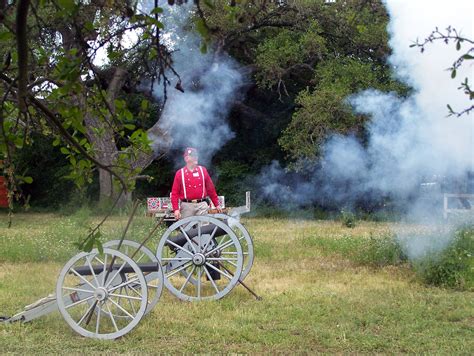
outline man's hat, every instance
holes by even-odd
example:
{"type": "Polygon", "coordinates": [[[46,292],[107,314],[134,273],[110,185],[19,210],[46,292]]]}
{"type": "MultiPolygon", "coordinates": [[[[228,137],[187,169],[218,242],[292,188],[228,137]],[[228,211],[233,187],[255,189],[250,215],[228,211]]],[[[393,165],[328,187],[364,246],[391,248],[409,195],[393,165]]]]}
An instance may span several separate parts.
{"type": "Polygon", "coordinates": [[[187,147],[184,152],[183,156],[185,157],[188,156],[192,156],[196,157],[198,156],[198,152],[196,148],[191,147],[187,147]]]}

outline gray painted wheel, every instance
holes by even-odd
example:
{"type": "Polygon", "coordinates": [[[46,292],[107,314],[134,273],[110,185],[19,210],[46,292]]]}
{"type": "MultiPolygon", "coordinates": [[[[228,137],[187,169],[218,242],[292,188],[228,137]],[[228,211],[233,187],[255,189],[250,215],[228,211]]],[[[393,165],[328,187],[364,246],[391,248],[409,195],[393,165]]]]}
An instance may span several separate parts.
{"type": "MultiPolygon", "coordinates": [[[[164,278],[162,268],[158,268],[156,271],[144,273],[148,289],[148,302],[145,314],[149,313],[159,301],[163,290],[164,278]]],[[[129,240],[123,240],[121,247],[119,251],[130,257],[133,257],[134,262],[138,264],[143,263],[159,263],[159,262],[156,256],[151,250],[137,242],[129,240]],[[139,252],[135,251],[139,248],[139,252]]],[[[103,244],[104,249],[105,247],[116,249],[121,241],[119,240],[112,240],[103,244]]],[[[134,294],[134,285],[128,285],[121,288],[124,294],[134,294]]]]}
{"type": "Polygon", "coordinates": [[[145,313],[147,305],[147,286],[145,278],[139,267],[131,258],[116,250],[105,248],[103,255],[99,255],[97,249],[77,254],[68,261],[60,272],[56,286],[56,299],[60,313],[73,330],[86,337],[101,339],[114,339],[124,335],[134,328],[139,322],[145,313]],[[134,295],[119,294],[120,288],[132,284],[136,286],[134,295]],[[114,261],[114,269],[108,274],[108,267],[111,261],[114,261]],[[127,300],[127,303],[119,303],[120,299],[127,300]],[[118,318],[113,315],[125,315],[127,316],[118,318]],[[108,311],[104,316],[103,310],[108,311]],[[89,303],[92,299],[95,303],[89,303]]]}
{"type": "Polygon", "coordinates": [[[232,229],[221,221],[210,216],[193,216],[178,221],[169,227],[160,240],[157,250],[157,256],[163,266],[165,278],[164,282],[167,289],[174,295],[183,300],[191,301],[202,300],[215,300],[224,297],[237,284],[242,272],[243,262],[242,249],[238,237],[232,229]],[[181,246],[173,241],[180,235],[184,242],[181,246]],[[197,228],[186,231],[185,229],[191,222],[197,228]],[[191,234],[193,230],[195,235],[191,234]]]}
{"type": "Polygon", "coordinates": [[[227,220],[228,224],[234,231],[237,235],[241,244],[244,258],[243,264],[243,268],[242,273],[240,279],[243,281],[249,273],[253,265],[254,259],[254,252],[253,241],[248,231],[244,226],[238,219],[232,217],[225,214],[213,214],[212,216],[220,220],[227,220]]]}

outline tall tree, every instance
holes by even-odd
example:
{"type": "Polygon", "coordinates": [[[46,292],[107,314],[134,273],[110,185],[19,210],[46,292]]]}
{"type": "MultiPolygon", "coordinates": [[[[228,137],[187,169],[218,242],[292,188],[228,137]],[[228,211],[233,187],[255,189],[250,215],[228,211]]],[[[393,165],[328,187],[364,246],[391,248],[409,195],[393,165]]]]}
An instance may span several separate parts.
{"type": "MultiPolygon", "coordinates": [[[[61,150],[69,159],[72,170],[70,175],[79,185],[91,180],[91,172],[95,165],[99,171],[101,200],[116,198],[119,192],[113,181],[120,182],[126,193],[121,197],[124,201],[129,198],[130,190],[140,172],[160,154],[166,151],[167,138],[160,130],[157,120],[151,127],[135,127],[135,118],[120,95],[128,87],[133,87],[135,82],[144,76],[151,78],[149,82],[162,81],[166,87],[169,81],[166,75],[168,69],[172,68],[168,50],[159,39],[163,26],[158,17],[163,10],[157,6],[148,15],[131,2],[94,0],[90,1],[49,0],[41,1],[20,0],[16,2],[1,1],[0,8],[2,23],[0,27],[1,52],[4,62],[0,76],[1,86],[0,147],[5,157],[11,174],[15,170],[11,158],[14,150],[29,142],[32,130],[56,137],[54,145],[62,145],[61,150]],[[159,151],[150,149],[147,134],[159,137],[164,144],[159,151]],[[128,36],[139,37],[134,41],[123,40],[128,36]],[[99,52],[104,57],[101,62],[98,58],[99,52]]],[[[136,115],[147,115],[150,102],[144,98],[140,110],[136,115]]],[[[10,174],[10,186],[15,187],[14,175],[10,174]]]]}
{"type": "Polygon", "coordinates": [[[252,117],[255,125],[274,120],[274,127],[287,127],[272,141],[278,143],[293,166],[297,167],[300,160],[318,160],[321,146],[330,133],[355,133],[363,139],[366,117],[354,115],[346,101],[347,97],[361,90],[371,87],[386,91],[394,90],[402,94],[407,93],[408,88],[393,79],[386,59],[390,53],[387,29],[389,17],[381,0],[346,0],[342,1],[304,0],[271,1],[259,0],[241,0],[234,9],[224,2],[217,2],[215,8],[205,8],[204,15],[208,28],[207,35],[247,66],[257,87],[250,90],[254,97],[256,92],[273,92],[273,101],[282,103],[278,110],[286,115],[276,114],[270,105],[263,106],[251,98],[237,106],[234,111],[244,112],[246,116],[252,117]]]}

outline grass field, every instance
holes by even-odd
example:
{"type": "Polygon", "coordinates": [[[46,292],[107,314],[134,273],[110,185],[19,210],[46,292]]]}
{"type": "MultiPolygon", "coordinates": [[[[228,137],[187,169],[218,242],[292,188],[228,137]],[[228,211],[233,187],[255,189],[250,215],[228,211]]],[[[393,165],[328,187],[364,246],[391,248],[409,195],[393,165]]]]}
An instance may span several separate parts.
{"type": "MultiPolygon", "coordinates": [[[[354,250],[360,249],[363,241],[386,238],[390,231],[389,223],[359,222],[352,230],[335,221],[297,220],[248,218],[242,220],[254,239],[256,258],[253,269],[246,281],[264,299],[258,302],[240,285],[220,301],[193,303],[180,302],[165,290],[161,300],[150,315],[146,316],[132,332],[116,341],[100,341],[84,338],[73,332],[57,312],[25,324],[0,324],[0,353],[34,354],[99,353],[147,354],[164,353],[310,353],[318,352],[470,354],[474,348],[474,292],[428,287],[420,282],[407,262],[381,265],[366,263],[360,257],[354,258],[354,250]]],[[[13,219],[13,227],[7,229],[7,215],[0,215],[0,315],[12,315],[28,304],[54,291],[57,276],[62,266],[76,251],[72,243],[86,234],[88,227],[100,219],[89,215],[87,211],[80,211],[71,217],[48,214],[18,214],[13,219]]],[[[127,216],[114,216],[103,226],[103,240],[118,238],[127,220],[127,216]]],[[[145,236],[153,224],[151,218],[137,217],[129,233],[138,241],[145,236]]],[[[149,245],[155,251],[159,238],[159,233],[149,245]]],[[[403,226],[408,230],[418,230],[420,226],[403,226]]]]}

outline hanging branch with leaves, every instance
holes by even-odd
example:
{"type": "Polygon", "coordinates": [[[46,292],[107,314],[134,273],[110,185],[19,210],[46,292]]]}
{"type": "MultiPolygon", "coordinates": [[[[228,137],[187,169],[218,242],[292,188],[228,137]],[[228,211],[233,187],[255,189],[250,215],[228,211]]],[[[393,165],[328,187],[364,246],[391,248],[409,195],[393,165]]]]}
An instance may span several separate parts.
{"type": "MultiPolygon", "coordinates": [[[[451,73],[451,78],[456,78],[458,69],[465,64],[465,61],[470,61],[474,59],[474,41],[461,35],[454,27],[446,27],[445,33],[441,31],[436,27],[434,31],[426,38],[422,41],[417,40],[414,44],[410,45],[410,47],[416,47],[420,48],[420,52],[423,54],[427,45],[437,41],[442,41],[447,44],[454,43],[457,51],[461,51],[463,45],[467,44],[468,48],[458,57],[448,69],[451,73]]],[[[463,91],[465,95],[467,95],[471,101],[474,100],[474,92],[466,76],[458,88],[458,89],[463,91]]],[[[465,114],[469,114],[474,109],[474,105],[469,106],[461,110],[454,110],[449,103],[447,106],[449,112],[449,116],[455,116],[459,117],[465,114]]]]}

